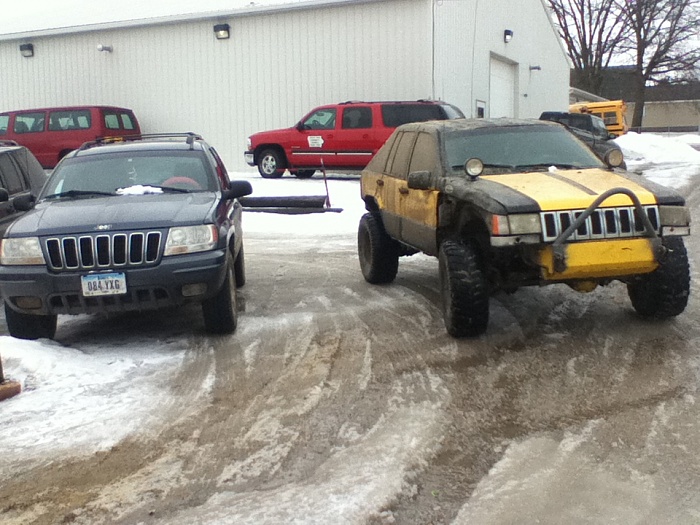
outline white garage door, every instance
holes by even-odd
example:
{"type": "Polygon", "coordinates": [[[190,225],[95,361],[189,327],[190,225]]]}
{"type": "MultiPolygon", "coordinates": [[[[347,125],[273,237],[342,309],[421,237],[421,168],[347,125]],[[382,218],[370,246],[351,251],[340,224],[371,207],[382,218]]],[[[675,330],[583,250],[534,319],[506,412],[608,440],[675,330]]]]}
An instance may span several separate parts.
{"type": "Polygon", "coordinates": [[[490,117],[494,118],[505,117],[516,117],[515,112],[516,71],[516,66],[495,58],[491,58],[490,63],[490,117]]]}

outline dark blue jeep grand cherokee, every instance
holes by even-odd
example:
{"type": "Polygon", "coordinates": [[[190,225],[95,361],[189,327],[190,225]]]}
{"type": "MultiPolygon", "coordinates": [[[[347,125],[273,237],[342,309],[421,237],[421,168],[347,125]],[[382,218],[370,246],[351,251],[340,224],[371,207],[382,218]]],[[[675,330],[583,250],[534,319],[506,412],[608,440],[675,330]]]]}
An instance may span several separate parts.
{"type": "Polygon", "coordinates": [[[232,333],[237,325],[236,288],[244,285],[245,275],[239,198],[252,192],[248,181],[230,181],[218,153],[196,134],[187,134],[142,135],[111,142],[107,139],[87,143],[65,157],[54,170],[36,200],[31,196],[13,199],[16,208],[29,210],[8,228],[0,245],[0,292],[3,298],[8,329],[12,336],[25,339],[54,338],[58,314],[100,313],[155,309],[192,302],[201,302],[206,330],[210,333],[232,333]]]}

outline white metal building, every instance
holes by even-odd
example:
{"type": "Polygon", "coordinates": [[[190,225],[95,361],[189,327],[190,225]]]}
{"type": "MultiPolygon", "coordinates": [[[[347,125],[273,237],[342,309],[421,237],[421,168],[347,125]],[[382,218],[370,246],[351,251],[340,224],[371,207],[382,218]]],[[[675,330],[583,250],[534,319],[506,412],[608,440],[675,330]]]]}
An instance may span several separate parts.
{"type": "Polygon", "coordinates": [[[246,138],[253,132],[292,125],[315,105],[350,100],[390,100],[441,99],[459,106],[467,116],[537,117],[542,110],[566,110],[569,96],[569,63],[543,0],[313,0],[305,2],[239,4],[239,7],[196,13],[138,18],[138,13],[126,12],[117,20],[11,31],[0,24],[0,111],[60,105],[103,104],[126,106],[135,110],[144,132],[196,131],[218,148],[230,170],[252,170],[243,161],[246,138]],[[219,24],[229,24],[230,38],[216,39],[213,27],[219,24]],[[32,43],[35,55],[23,58],[19,45],[32,43]]]}

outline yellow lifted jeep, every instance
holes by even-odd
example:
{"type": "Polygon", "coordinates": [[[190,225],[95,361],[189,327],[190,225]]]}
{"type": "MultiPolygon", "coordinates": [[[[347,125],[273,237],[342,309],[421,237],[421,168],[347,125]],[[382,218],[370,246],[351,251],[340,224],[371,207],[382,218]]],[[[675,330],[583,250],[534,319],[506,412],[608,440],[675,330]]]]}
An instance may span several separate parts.
{"type": "Polygon", "coordinates": [[[361,192],[368,212],[361,219],[358,232],[358,252],[363,277],[372,284],[391,283],[397,274],[399,257],[421,252],[438,257],[443,311],[446,329],[453,337],[476,336],[486,331],[489,317],[489,294],[496,290],[513,291],[522,286],[564,283],[583,293],[616,280],[626,283],[633,308],[642,316],[664,318],[679,315],[686,307],[690,285],[688,258],[682,237],[690,234],[690,216],[682,195],[618,168],[623,160],[619,150],[611,150],[602,162],[586,145],[561,126],[543,121],[506,119],[468,119],[416,123],[399,126],[362,173],[361,192]]]}

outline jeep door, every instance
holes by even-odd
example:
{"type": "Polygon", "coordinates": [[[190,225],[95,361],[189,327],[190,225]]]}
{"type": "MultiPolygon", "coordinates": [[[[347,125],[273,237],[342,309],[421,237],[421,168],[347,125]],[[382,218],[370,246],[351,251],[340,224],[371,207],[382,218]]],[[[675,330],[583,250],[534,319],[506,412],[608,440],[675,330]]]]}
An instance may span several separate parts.
{"type": "Polygon", "coordinates": [[[408,174],[414,171],[429,171],[433,177],[437,177],[438,154],[436,141],[430,134],[411,130],[400,132],[393,143],[386,167],[387,176],[383,178],[383,189],[385,193],[385,205],[383,217],[385,227],[392,236],[427,253],[435,253],[436,237],[438,191],[432,190],[409,189],[408,184],[408,174]]]}
{"type": "Polygon", "coordinates": [[[437,254],[437,241],[438,207],[439,194],[436,182],[441,171],[439,157],[438,142],[434,136],[425,132],[418,132],[415,140],[409,162],[406,180],[402,180],[397,189],[398,193],[398,213],[401,218],[401,239],[406,243],[419,249],[428,254],[437,254]],[[408,186],[408,175],[415,172],[428,172],[432,182],[431,189],[415,189],[408,186]]]}

